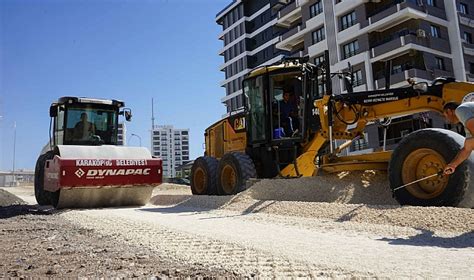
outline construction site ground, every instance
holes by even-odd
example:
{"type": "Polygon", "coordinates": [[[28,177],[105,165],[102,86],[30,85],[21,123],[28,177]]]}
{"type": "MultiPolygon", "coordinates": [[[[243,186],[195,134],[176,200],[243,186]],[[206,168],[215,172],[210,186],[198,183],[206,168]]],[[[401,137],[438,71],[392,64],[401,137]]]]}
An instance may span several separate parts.
{"type": "Polygon", "coordinates": [[[0,277],[158,277],[239,278],[243,277],[312,278],[366,277],[387,278],[445,278],[471,279],[474,274],[474,209],[443,207],[401,207],[392,198],[386,182],[386,174],[367,171],[288,180],[263,180],[255,182],[247,191],[234,196],[192,196],[188,186],[164,184],[156,188],[149,205],[142,207],[107,208],[103,209],[59,210],[35,205],[33,186],[0,188],[0,277]]]}

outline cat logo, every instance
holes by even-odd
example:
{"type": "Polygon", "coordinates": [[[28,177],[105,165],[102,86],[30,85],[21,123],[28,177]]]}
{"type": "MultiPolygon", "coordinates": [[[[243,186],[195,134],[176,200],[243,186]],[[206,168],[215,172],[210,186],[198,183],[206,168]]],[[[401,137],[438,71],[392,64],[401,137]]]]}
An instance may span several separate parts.
{"type": "Polygon", "coordinates": [[[234,130],[241,130],[245,129],[245,117],[239,117],[234,120],[234,130]]]}

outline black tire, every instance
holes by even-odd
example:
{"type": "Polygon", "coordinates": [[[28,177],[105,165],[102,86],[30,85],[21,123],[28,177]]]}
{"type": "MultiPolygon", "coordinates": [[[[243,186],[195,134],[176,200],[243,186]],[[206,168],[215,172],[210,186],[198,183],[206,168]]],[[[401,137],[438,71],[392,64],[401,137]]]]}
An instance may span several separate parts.
{"type": "MultiPolygon", "coordinates": [[[[464,137],[452,131],[441,129],[424,129],[413,132],[402,140],[393,152],[388,168],[391,190],[415,180],[420,179],[444,169],[445,165],[452,160],[463,146],[464,141],[464,137]]],[[[437,176],[394,191],[394,198],[402,205],[429,206],[457,206],[463,199],[467,189],[469,188],[470,180],[469,170],[470,160],[467,160],[457,167],[455,172],[448,176],[437,176]]]]}
{"type": "Polygon", "coordinates": [[[35,172],[35,178],[34,182],[35,190],[35,196],[36,200],[39,205],[52,205],[52,193],[44,190],[44,169],[46,160],[50,160],[54,157],[54,153],[52,151],[48,151],[46,154],[40,155],[36,163],[35,172]]]}
{"type": "Polygon", "coordinates": [[[218,169],[217,191],[219,195],[232,195],[240,192],[246,189],[246,183],[249,178],[257,178],[256,170],[255,166],[252,160],[248,155],[238,152],[232,152],[224,155],[219,162],[218,169]]]}
{"type": "Polygon", "coordinates": [[[195,160],[191,169],[190,183],[192,192],[195,195],[217,195],[217,171],[218,161],[215,157],[202,156],[195,160]]]}

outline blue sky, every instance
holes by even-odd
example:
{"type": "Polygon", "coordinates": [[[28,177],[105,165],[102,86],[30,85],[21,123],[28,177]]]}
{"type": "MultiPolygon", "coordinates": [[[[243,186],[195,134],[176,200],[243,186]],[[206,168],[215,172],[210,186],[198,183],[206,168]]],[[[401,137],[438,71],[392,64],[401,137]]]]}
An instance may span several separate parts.
{"type": "Polygon", "coordinates": [[[223,46],[217,35],[223,30],[215,22],[215,15],[229,4],[231,0],[123,0],[119,1],[105,0],[0,0],[0,117],[0,170],[11,170],[13,158],[13,125],[16,121],[16,168],[33,169],[40,150],[49,140],[49,105],[60,96],[82,96],[121,99],[133,110],[133,121],[127,124],[127,137],[131,146],[139,146],[138,137],[130,137],[131,133],[141,135],[143,146],[150,147],[151,110],[151,98],[155,100],[155,124],[167,124],[190,129],[191,159],[203,154],[204,129],[219,119],[226,111],[220,100],[225,94],[225,90],[218,83],[224,79],[224,73],[218,70],[224,59],[217,53],[223,46]]]}

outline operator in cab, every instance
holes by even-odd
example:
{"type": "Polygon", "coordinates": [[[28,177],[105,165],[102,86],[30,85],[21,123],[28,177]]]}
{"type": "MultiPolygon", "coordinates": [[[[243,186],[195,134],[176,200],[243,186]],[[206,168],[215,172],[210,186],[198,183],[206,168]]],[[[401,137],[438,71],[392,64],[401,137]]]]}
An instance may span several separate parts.
{"type": "Polygon", "coordinates": [[[447,119],[449,123],[454,124],[461,123],[464,127],[466,133],[466,137],[463,148],[459,151],[455,158],[446,166],[444,170],[444,174],[447,175],[454,173],[457,167],[458,166],[471,155],[471,153],[474,149],[474,102],[466,102],[461,104],[454,102],[449,102],[444,105],[443,110],[443,116],[447,119]]]}
{"type": "Polygon", "coordinates": [[[94,124],[88,121],[88,117],[86,113],[84,112],[82,113],[81,114],[80,121],[76,123],[75,128],[74,126],[73,138],[79,140],[88,139],[90,136],[95,134],[95,128],[94,124]]]}
{"type": "Polygon", "coordinates": [[[285,89],[283,95],[283,99],[279,101],[280,119],[280,123],[284,130],[284,132],[287,137],[291,137],[296,132],[298,132],[299,125],[298,108],[296,103],[294,99],[294,95],[289,89],[285,89]]]}

